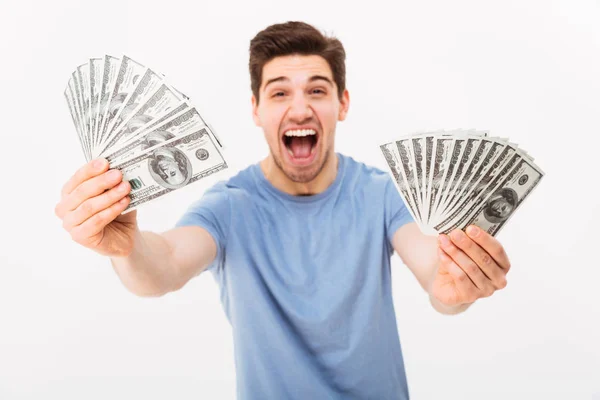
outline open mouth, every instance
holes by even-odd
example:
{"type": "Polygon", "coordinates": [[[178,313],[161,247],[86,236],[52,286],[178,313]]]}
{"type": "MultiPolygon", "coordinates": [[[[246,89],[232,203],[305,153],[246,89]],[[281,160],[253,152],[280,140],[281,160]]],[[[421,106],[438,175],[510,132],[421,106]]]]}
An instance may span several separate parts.
{"type": "Polygon", "coordinates": [[[318,133],[313,129],[295,129],[286,131],[283,137],[283,142],[292,161],[297,162],[309,161],[314,156],[318,141],[318,133]]]}

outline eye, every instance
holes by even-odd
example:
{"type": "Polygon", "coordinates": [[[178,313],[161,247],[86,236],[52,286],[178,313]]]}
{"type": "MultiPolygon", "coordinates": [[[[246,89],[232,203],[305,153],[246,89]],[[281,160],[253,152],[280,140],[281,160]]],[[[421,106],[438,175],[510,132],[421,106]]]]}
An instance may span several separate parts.
{"type": "Polygon", "coordinates": [[[272,97],[281,97],[285,96],[285,93],[282,91],[277,91],[272,94],[272,97]]]}
{"type": "Polygon", "coordinates": [[[327,93],[325,92],[326,91],[320,88],[315,88],[311,90],[311,94],[317,94],[319,95],[327,93]]]}

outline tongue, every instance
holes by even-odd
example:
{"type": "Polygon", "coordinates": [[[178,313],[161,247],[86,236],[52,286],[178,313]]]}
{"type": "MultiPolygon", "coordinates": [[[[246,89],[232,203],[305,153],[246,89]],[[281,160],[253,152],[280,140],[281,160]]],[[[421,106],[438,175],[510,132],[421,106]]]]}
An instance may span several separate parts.
{"type": "Polygon", "coordinates": [[[289,147],[293,154],[295,158],[305,158],[309,157],[312,147],[313,139],[307,136],[302,137],[292,137],[290,142],[289,147]]]}

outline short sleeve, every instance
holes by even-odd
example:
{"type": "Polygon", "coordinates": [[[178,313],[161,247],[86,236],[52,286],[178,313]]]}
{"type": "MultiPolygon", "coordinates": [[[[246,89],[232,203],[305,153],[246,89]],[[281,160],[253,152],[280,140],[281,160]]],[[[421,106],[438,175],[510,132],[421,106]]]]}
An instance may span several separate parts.
{"type": "Polygon", "coordinates": [[[208,231],[215,241],[217,248],[217,254],[214,261],[207,268],[207,270],[223,265],[226,245],[231,217],[231,211],[227,186],[225,182],[219,182],[205,192],[201,198],[192,204],[178,221],[175,227],[192,226],[198,226],[208,231]]]}
{"type": "Polygon", "coordinates": [[[385,210],[385,220],[387,237],[389,242],[392,242],[393,237],[397,230],[406,223],[413,222],[414,220],[397,190],[390,177],[386,183],[384,204],[385,210]]]}

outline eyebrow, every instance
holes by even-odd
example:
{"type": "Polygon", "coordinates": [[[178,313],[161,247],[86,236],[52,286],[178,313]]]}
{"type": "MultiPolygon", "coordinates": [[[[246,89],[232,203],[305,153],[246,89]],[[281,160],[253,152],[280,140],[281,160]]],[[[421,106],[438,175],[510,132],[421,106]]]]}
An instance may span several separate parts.
{"type": "MultiPolygon", "coordinates": [[[[263,88],[266,89],[269,84],[277,82],[288,82],[291,80],[290,79],[284,76],[278,76],[280,77],[273,78],[268,80],[263,88]]],[[[333,83],[330,78],[320,75],[314,75],[310,77],[308,81],[312,82],[320,80],[326,81],[328,83],[333,87],[333,83]]]]}

